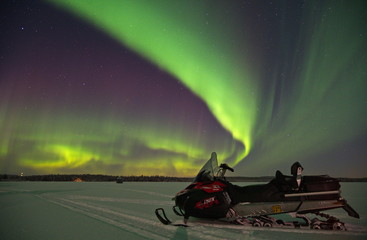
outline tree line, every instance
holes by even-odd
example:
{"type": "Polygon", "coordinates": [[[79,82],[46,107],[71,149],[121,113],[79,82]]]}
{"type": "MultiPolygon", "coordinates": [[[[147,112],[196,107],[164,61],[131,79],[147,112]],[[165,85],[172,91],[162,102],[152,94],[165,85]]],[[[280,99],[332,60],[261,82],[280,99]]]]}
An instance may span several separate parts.
{"type": "Polygon", "coordinates": [[[118,178],[125,182],[191,182],[194,178],[181,177],[177,177],[161,176],[157,175],[153,176],[146,176],[142,175],[138,176],[116,176],[96,174],[59,174],[37,175],[24,176],[16,175],[4,174],[0,174],[0,181],[68,181],[72,182],[72,181],[95,182],[112,182],[117,181],[118,178]]]}
{"type": "MultiPolygon", "coordinates": [[[[0,174],[0,181],[62,181],[66,181],[100,182],[115,182],[119,180],[123,182],[191,182],[195,179],[191,177],[179,177],[161,176],[157,175],[153,176],[147,176],[143,175],[137,176],[116,176],[96,174],[59,174],[37,175],[24,176],[8,174],[0,174]]],[[[265,177],[227,177],[226,179],[231,182],[266,182],[270,181],[273,177],[263,176],[265,177]]],[[[367,182],[367,178],[336,178],[343,182],[367,182]]]]}

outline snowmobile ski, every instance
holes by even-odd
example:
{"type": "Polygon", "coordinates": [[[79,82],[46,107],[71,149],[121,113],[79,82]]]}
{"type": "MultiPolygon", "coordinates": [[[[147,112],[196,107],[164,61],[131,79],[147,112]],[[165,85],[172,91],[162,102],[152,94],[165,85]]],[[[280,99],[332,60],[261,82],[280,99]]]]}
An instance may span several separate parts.
{"type": "Polygon", "coordinates": [[[175,224],[170,221],[166,215],[164,209],[162,208],[157,208],[155,211],[155,213],[157,217],[162,223],[166,225],[179,226],[184,227],[188,227],[188,225],[184,224],[175,224]]]}

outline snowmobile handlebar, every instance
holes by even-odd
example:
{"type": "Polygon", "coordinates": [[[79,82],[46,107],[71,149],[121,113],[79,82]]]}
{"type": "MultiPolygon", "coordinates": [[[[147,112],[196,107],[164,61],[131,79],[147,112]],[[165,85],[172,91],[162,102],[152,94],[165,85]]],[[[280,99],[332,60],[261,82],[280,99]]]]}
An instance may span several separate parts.
{"type": "Polygon", "coordinates": [[[222,163],[219,167],[226,170],[231,170],[229,171],[234,172],[234,169],[230,167],[225,163],[222,163]]]}

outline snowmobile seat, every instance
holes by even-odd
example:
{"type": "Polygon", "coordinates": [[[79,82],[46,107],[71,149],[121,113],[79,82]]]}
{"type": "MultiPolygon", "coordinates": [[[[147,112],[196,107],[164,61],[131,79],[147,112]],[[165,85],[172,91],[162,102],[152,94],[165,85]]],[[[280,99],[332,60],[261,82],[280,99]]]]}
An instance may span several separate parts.
{"type": "Polygon", "coordinates": [[[274,184],[269,183],[267,184],[251,185],[242,187],[234,185],[231,185],[230,190],[229,188],[229,193],[233,202],[232,203],[234,204],[240,202],[262,202],[275,201],[279,201],[284,198],[282,197],[284,196],[278,189],[274,184]]]}
{"type": "Polygon", "coordinates": [[[271,182],[275,185],[276,185],[280,192],[290,192],[294,189],[297,189],[298,187],[297,181],[295,177],[293,176],[287,176],[282,173],[280,173],[282,172],[278,170],[276,171],[275,180],[274,178],[271,182]]]}

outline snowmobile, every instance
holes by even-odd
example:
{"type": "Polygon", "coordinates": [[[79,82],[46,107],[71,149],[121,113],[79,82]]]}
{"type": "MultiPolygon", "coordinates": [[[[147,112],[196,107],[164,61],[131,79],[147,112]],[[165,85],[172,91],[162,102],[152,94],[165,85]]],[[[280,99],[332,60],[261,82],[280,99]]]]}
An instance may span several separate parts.
{"type": "Polygon", "coordinates": [[[353,209],[341,195],[339,180],[326,175],[310,176],[302,176],[303,167],[298,161],[291,166],[291,175],[283,175],[278,169],[274,178],[266,184],[244,186],[242,187],[233,184],[226,180],[225,176],[226,170],[235,171],[225,163],[218,166],[217,156],[214,151],[210,158],[202,168],[189,186],[178,192],[174,198],[175,204],[173,208],[174,213],[184,218],[184,224],[173,224],[167,217],[163,208],[156,209],[155,214],[163,224],[170,224],[186,227],[189,217],[205,219],[215,219],[232,223],[260,227],[279,227],[284,226],[300,228],[305,227],[313,229],[346,230],[345,224],[335,217],[321,212],[329,209],[343,208],[351,217],[359,218],[359,214],[353,209]],[[285,221],[276,217],[285,214],[291,216],[291,221],[285,221]],[[314,214],[323,219],[316,218],[311,219],[305,214],[314,214]],[[297,219],[302,221],[293,221],[297,219]]]}

